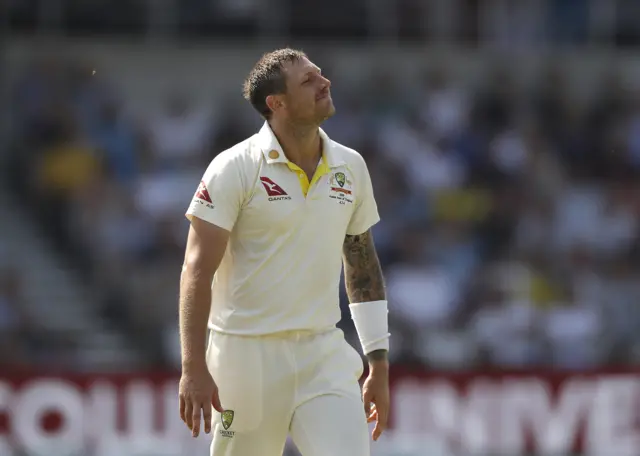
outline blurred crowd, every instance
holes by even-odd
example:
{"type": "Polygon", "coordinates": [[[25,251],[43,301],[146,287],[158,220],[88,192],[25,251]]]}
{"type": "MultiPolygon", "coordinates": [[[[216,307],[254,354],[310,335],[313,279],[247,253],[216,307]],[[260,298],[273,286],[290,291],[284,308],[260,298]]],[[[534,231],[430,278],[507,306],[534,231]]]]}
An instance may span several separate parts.
{"type": "MultiPolygon", "coordinates": [[[[323,127],[331,137],[360,151],[368,162],[382,219],[373,231],[386,278],[391,309],[394,362],[421,363],[435,369],[554,367],[582,369],[607,364],[640,363],[640,102],[613,70],[601,80],[588,102],[571,98],[561,65],[550,64],[533,85],[523,87],[506,66],[496,65],[478,87],[461,86],[445,66],[432,65],[414,85],[398,84],[392,70],[381,70],[350,87],[334,80],[334,99],[339,113],[323,127]]],[[[35,223],[99,296],[101,318],[125,332],[154,366],[178,366],[177,289],[187,226],[183,214],[209,161],[218,153],[252,134],[262,122],[254,112],[229,106],[204,106],[193,103],[198,93],[185,90],[167,94],[165,109],[143,118],[133,116],[110,79],[119,75],[95,74],[82,63],[38,60],[24,70],[12,90],[13,132],[9,179],[13,195],[30,210],[35,223]]],[[[29,350],[38,344],[20,312],[20,281],[7,269],[0,281],[0,323],[3,349],[17,353],[16,345],[29,350]]],[[[343,327],[352,342],[354,335],[343,294],[343,327]]]]}
{"type": "Polygon", "coordinates": [[[366,0],[241,0],[121,0],[116,3],[106,0],[6,0],[7,26],[21,32],[55,32],[73,36],[119,35],[128,37],[153,36],[171,36],[181,39],[226,38],[255,39],[269,36],[357,41],[365,41],[378,38],[409,42],[435,43],[450,42],[512,47],[539,45],[554,47],[570,45],[604,44],[622,47],[639,46],[640,32],[637,26],[637,2],[633,0],[444,0],[398,0],[392,1],[366,0]]]}

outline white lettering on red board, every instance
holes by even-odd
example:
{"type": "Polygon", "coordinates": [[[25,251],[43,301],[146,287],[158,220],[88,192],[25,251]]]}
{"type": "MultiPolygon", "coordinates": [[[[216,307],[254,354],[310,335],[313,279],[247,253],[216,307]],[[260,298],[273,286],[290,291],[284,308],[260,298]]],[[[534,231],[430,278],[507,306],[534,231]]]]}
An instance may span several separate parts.
{"type": "Polygon", "coordinates": [[[592,378],[569,378],[560,384],[557,393],[553,394],[548,382],[541,378],[485,379],[479,377],[467,382],[464,394],[450,381],[438,379],[428,380],[407,379],[396,383],[392,397],[395,434],[411,436],[427,436],[445,440],[451,446],[469,454],[526,454],[531,450],[544,455],[568,454],[581,450],[585,455],[600,456],[604,454],[622,456],[638,456],[640,452],[640,375],[621,375],[592,378]]]}
{"type": "Polygon", "coordinates": [[[177,402],[177,382],[169,381],[159,387],[143,380],[134,380],[119,389],[107,380],[97,382],[87,389],[81,389],[71,381],[52,379],[37,379],[14,388],[7,382],[0,381],[0,416],[5,415],[9,424],[10,433],[0,433],[0,454],[10,456],[26,453],[30,456],[53,455],[62,456],[79,454],[88,452],[95,456],[150,454],[158,455],[205,454],[210,443],[207,438],[193,439],[179,418],[177,402]],[[52,414],[59,415],[59,425],[53,430],[47,430],[41,421],[52,414]],[[163,426],[157,426],[158,416],[163,426]]]}
{"type": "MultiPolygon", "coordinates": [[[[540,455],[568,454],[579,451],[588,456],[638,456],[640,447],[640,374],[585,376],[569,376],[557,384],[540,377],[487,378],[472,376],[463,381],[443,377],[428,379],[403,378],[395,381],[392,392],[393,428],[395,436],[431,438],[470,455],[502,454],[521,455],[533,450],[540,455]]],[[[90,387],[82,388],[72,381],[49,378],[36,378],[17,387],[0,379],[0,423],[9,422],[10,432],[3,431],[0,424],[0,455],[13,456],[23,452],[31,456],[49,455],[64,456],[80,452],[96,456],[149,454],[166,455],[208,454],[209,438],[192,439],[177,413],[177,381],[155,382],[135,378],[122,385],[98,377],[90,387]],[[52,412],[61,416],[59,426],[48,431],[41,421],[52,412]]]]}

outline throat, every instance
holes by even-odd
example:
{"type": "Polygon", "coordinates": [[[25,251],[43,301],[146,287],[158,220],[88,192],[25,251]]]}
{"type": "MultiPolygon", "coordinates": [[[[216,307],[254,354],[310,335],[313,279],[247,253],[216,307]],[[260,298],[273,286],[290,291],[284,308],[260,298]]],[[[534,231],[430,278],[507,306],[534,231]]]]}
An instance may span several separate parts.
{"type": "Polygon", "coordinates": [[[316,173],[321,160],[321,154],[317,154],[319,155],[310,159],[307,157],[297,157],[297,159],[289,159],[290,164],[290,168],[294,171],[298,173],[299,177],[305,177],[310,183],[316,173]],[[302,172],[302,176],[300,175],[302,172]]]}
{"type": "Polygon", "coordinates": [[[299,166],[306,176],[308,181],[311,182],[315,173],[317,169],[317,163],[311,166],[310,165],[304,166],[299,166]]]}

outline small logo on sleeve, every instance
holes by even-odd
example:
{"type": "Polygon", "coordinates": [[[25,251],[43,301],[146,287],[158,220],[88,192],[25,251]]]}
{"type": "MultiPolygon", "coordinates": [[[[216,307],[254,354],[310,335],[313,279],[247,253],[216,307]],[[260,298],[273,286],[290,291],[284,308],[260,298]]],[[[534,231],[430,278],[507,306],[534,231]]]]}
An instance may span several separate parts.
{"type": "Polygon", "coordinates": [[[212,203],[212,201],[207,188],[204,182],[202,181],[201,181],[197,190],[195,194],[195,198],[197,198],[209,203],[212,203]]]}
{"type": "Polygon", "coordinates": [[[267,193],[269,201],[286,200],[290,200],[291,198],[284,189],[283,189],[271,179],[267,177],[261,176],[260,180],[267,193]]]}
{"type": "Polygon", "coordinates": [[[205,183],[201,181],[197,190],[194,196],[194,203],[198,203],[204,205],[208,208],[213,209],[214,207],[213,203],[205,183]]]}

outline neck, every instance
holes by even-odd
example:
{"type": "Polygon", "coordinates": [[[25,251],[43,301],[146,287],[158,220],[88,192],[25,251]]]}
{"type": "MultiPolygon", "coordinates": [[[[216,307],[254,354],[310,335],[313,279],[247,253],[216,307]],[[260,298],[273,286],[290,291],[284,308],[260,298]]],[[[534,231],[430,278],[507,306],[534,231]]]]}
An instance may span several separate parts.
{"type": "Polygon", "coordinates": [[[290,161],[299,165],[310,162],[315,163],[320,159],[322,146],[318,125],[296,125],[282,121],[271,120],[269,123],[286,156],[290,161]]]}

